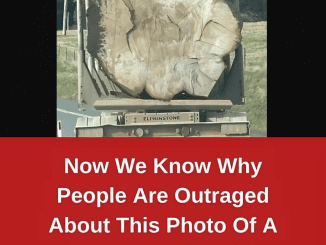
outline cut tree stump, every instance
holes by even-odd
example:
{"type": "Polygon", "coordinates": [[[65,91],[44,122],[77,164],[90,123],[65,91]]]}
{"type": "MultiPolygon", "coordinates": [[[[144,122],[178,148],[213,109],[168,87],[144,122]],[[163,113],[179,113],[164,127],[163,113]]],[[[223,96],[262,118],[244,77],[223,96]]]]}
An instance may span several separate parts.
{"type": "Polygon", "coordinates": [[[218,82],[222,79],[225,68],[224,57],[236,49],[241,44],[241,35],[242,23],[240,15],[237,9],[230,0],[101,0],[99,6],[92,4],[87,13],[89,25],[87,45],[87,51],[98,59],[106,76],[128,94],[136,97],[145,90],[153,98],[163,100],[170,100],[178,93],[185,91],[191,95],[207,97],[218,82]]]}

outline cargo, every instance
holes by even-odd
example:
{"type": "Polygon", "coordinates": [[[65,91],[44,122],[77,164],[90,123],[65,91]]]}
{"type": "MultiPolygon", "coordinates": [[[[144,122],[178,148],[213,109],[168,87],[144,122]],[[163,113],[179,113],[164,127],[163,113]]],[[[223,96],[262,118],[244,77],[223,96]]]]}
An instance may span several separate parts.
{"type": "Polygon", "coordinates": [[[162,100],[171,100],[181,92],[185,92],[193,96],[208,97],[216,85],[223,80],[224,71],[226,66],[224,58],[238,47],[241,43],[241,34],[242,24],[239,12],[231,0],[102,0],[99,5],[92,4],[87,11],[88,21],[87,51],[99,60],[103,72],[109,80],[118,85],[122,91],[134,97],[138,97],[145,91],[152,98],[162,100]]]}
{"type": "MultiPolygon", "coordinates": [[[[75,129],[75,137],[209,137],[242,136],[246,137],[250,135],[250,124],[244,112],[226,112],[234,106],[246,104],[244,76],[245,66],[245,50],[241,42],[241,34],[242,24],[239,12],[239,0],[233,0],[99,0],[89,1],[85,17],[81,0],[77,0],[78,50],[78,110],[85,110],[84,105],[101,112],[101,116],[91,117],[78,117],[75,129]],[[85,40],[86,36],[88,45],[84,46],[85,40]]],[[[207,168],[199,163],[174,163],[173,171],[181,171],[187,174],[201,169],[206,173],[207,168]]],[[[160,167],[159,171],[167,172],[160,167]]],[[[85,162],[85,168],[90,165],[85,162]]],[[[91,170],[83,169],[85,173],[91,170]]],[[[57,129],[61,129],[60,123],[57,129]]]]}

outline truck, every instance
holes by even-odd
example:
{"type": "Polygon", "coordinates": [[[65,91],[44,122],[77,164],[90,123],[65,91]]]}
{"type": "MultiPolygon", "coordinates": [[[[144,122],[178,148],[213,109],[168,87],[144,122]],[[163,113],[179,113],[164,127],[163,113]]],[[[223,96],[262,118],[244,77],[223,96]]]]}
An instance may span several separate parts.
{"type": "MultiPolygon", "coordinates": [[[[245,104],[246,99],[244,91],[245,49],[240,45],[235,51],[233,57],[229,55],[225,57],[226,65],[223,79],[216,87],[208,98],[196,97],[183,92],[168,101],[159,100],[144,96],[137,98],[131,96],[126,93],[106,77],[101,68],[98,60],[86,51],[84,47],[84,36],[88,32],[82,28],[82,19],[81,0],[77,0],[78,49],[78,104],[79,110],[84,110],[84,104],[101,112],[101,116],[93,117],[78,117],[75,129],[75,137],[201,137],[250,136],[250,125],[245,112],[233,112],[229,111],[235,106],[240,106],[245,104]]],[[[239,0],[235,1],[239,9],[239,0]]],[[[88,4],[86,0],[86,10],[88,4]]]]}

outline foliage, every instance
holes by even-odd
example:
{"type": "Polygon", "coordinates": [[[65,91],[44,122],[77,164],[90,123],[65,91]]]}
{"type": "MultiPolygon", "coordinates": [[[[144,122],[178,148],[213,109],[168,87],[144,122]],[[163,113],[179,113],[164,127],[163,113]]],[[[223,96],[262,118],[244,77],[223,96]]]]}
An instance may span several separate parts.
{"type": "Polygon", "coordinates": [[[78,87],[78,83],[77,66],[74,65],[67,61],[58,61],[57,64],[57,97],[60,98],[71,100],[75,100],[77,99],[78,87]]]}
{"type": "MultiPolygon", "coordinates": [[[[241,15],[244,21],[246,22],[267,21],[267,0],[239,0],[240,9],[241,15]]],[[[76,12],[77,11],[76,4],[76,0],[68,0],[68,12],[70,13],[70,17],[69,22],[72,26],[73,29],[76,25],[77,21],[77,17],[76,12]]],[[[57,30],[63,29],[62,28],[62,20],[64,4],[64,0],[57,0],[57,30]]],[[[82,1],[83,8],[84,10],[84,1],[82,1]]]]}

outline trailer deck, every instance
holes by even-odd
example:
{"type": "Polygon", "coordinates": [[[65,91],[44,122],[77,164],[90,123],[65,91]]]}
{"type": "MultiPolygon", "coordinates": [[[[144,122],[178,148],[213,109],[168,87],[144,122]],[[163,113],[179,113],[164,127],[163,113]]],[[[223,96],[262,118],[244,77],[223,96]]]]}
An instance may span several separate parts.
{"type": "Polygon", "coordinates": [[[133,99],[105,99],[103,100],[97,100],[93,105],[96,110],[127,110],[131,111],[148,110],[172,110],[176,111],[181,110],[190,110],[194,111],[199,110],[216,110],[231,109],[233,103],[229,100],[173,100],[167,101],[155,100],[133,99]]]}

